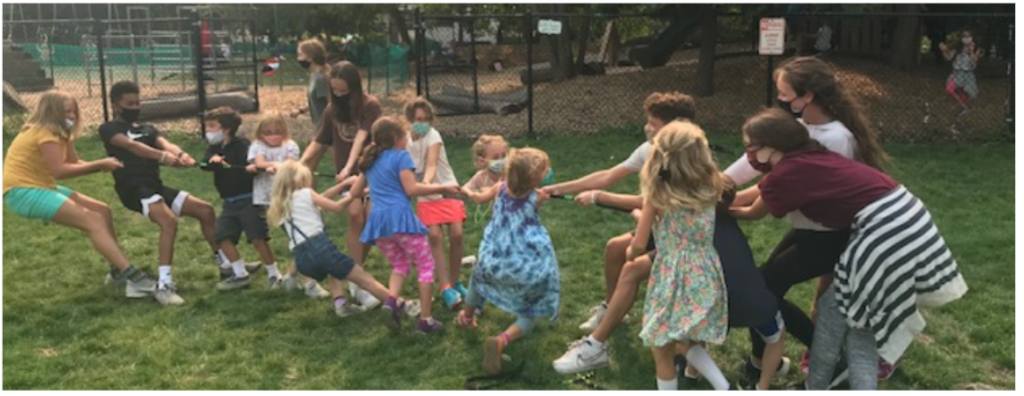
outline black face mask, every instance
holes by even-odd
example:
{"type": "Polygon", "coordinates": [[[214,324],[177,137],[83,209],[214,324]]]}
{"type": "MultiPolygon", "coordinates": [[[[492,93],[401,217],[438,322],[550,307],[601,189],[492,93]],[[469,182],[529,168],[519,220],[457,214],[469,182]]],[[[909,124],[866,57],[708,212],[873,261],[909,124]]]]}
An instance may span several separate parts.
{"type": "Polygon", "coordinates": [[[123,120],[128,122],[133,123],[137,121],[139,117],[141,109],[139,108],[121,108],[120,116],[123,120]]]}
{"type": "Polygon", "coordinates": [[[802,110],[799,112],[793,110],[792,106],[793,100],[789,101],[784,101],[780,99],[776,98],[776,102],[777,106],[793,115],[793,116],[798,118],[802,116],[802,110]]]}
{"type": "Polygon", "coordinates": [[[301,67],[306,70],[309,70],[311,66],[311,62],[307,60],[300,60],[298,62],[301,67]]]}

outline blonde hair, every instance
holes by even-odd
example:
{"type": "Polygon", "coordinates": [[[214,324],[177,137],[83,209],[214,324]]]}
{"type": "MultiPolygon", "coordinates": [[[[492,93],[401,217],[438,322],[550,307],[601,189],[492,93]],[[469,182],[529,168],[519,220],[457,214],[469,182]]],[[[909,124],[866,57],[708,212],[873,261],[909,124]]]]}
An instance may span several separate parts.
{"type": "Polygon", "coordinates": [[[283,132],[284,142],[291,140],[291,136],[287,124],[286,120],[283,114],[277,111],[272,110],[265,113],[258,123],[253,138],[262,141],[262,138],[267,135],[272,127],[279,126],[283,132]]]}
{"type": "Polygon", "coordinates": [[[416,110],[423,110],[427,115],[430,121],[433,122],[436,120],[434,107],[425,97],[421,96],[409,102],[404,106],[403,113],[408,123],[412,123],[415,122],[415,118],[416,110]]]}
{"type": "Polygon", "coordinates": [[[80,110],[77,100],[69,94],[58,90],[51,90],[46,92],[41,96],[38,104],[26,121],[21,130],[25,131],[32,128],[39,127],[44,129],[56,135],[65,140],[71,140],[77,136],[82,130],[82,123],[80,110]],[[64,104],[68,101],[73,101],[75,109],[75,121],[73,126],[69,128],[65,125],[66,113],[64,104]]]}
{"type": "Polygon", "coordinates": [[[722,194],[723,182],[713,158],[704,132],[697,126],[689,122],[675,121],[666,125],[655,138],[651,147],[652,151],[641,172],[641,185],[644,198],[659,210],[666,211],[677,208],[700,209],[715,205],[722,194]]]}
{"type": "Polygon", "coordinates": [[[485,153],[486,148],[495,144],[501,144],[507,148],[508,144],[501,135],[482,135],[473,143],[472,149],[475,157],[483,157],[485,153]]]}
{"type": "Polygon", "coordinates": [[[522,149],[512,149],[509,153],[505,169],[505,176],[508,189],[511,194],[516,197],[521,197],[527,195],[533,190],[539,187],[548,169],[550,164],[548,155],[544,151],[533,148],[524,148],[522,149]]]}
{"type": "Polygon", "coordinates": [[[281,224],[291,216],[291,202],[294,192],[312,186],[312,173],[306,166],[294,160],[287,160],[277,169],[273,184],[271,200],[271,204],[267,212],[267,216],[269,224],[276,226],[281,224]]]}

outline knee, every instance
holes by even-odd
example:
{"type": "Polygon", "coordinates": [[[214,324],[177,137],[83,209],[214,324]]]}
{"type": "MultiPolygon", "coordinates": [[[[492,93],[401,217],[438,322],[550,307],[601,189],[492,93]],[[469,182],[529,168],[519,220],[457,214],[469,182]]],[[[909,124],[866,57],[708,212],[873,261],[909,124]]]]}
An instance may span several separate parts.
{"type": "Polygon", "coordinates": [[[440,226],[433,226],[429,228],[428,239],[431,246],[439,246],[443,241],[443,235],[442,230],[440,226]]]}
{"type": "Polygon", "coordinates": [[[632,238],[630,235],[626,234],[626,235],[619,236],[608,240],[605,247],[606,254],[609,253],[624,253],[625,249],[629,246],[632,238]]]}
{"type": "Polygon", "coordinates": [[[215,222],[216,218],[215,210],[211,204],[207,203],[200,207],[198,214],[200,221],[207,223],[211,223],[215,222]]]}
{"type": "Polygon", "coordinates": [[[170,213],[163,213],[155,216],[154,221],[159,227],[162,231],[175,232],[178,227],[179,218],[170,213]]]}
{"type": "Polygon", "coordinates": [[[645,267],[645,265],[636,261],[628,262],[623,269],[621,279],[630,283],[637,283],[641,281],[649,275],[645,267]]]}
{"type": "Polygon", "coordinates": [[[463,232],[461,229],[457,230],[449,230],[449,236],[448,234],[449,241],[452,246],[461,246],[463,242],[463,232]]]}

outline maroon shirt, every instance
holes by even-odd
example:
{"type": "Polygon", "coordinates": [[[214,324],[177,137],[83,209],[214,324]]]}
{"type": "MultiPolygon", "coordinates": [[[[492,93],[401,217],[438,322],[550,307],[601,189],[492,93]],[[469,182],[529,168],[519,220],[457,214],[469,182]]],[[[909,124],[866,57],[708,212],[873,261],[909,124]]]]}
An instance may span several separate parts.
{"type": "MultiPolygon", "coordinates": [[[[373,96],[367,95],[363,106],[358,124],[345,125],[335,122],[332,117],[332,105],[328,105],[321,116],[317,132],[314,140],[323,145],[327,145],[333,147],[333,155],[336,172],[340,172],[347,162],[358,130],[364,130],[370,133],[373,124],[382,114],[382,109],[379,100],[373,96]]],[[[373,140],[368,136],[364,143],[364,147],[373,140]]],[[[358,172],[353,168],[353,173],[358,172]]]]}
{"type": "Polygon", "coordinates": [[[810,219],[827,227],[839,229],[850,227],[857,213],[896,188],[898,184],[887,175],[862,163],[844,157],[828,150],[803,150],[787,154],[759,183],[761,198],[775,217],[780,218],[793,211],[799,210],[810,219]]]}

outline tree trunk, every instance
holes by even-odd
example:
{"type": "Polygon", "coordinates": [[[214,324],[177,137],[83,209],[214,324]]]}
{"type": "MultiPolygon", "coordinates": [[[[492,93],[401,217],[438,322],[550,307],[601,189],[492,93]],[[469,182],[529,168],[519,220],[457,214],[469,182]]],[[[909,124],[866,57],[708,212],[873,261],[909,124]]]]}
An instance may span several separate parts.
{"type": "Polygon", "coordinates": [[[577,73],[582,73],[586,62],[587,47],[592,25],[592,19],[589,12],[584,18],[584,23],[581,31],[579,35],[579,53],[577,57],[575,68],[577,73]]]}
{"type": "Polygon", "coordinates": [[[694,89],[694,94],[700,97],[706,97],[714,94],[714,76],[715,54],[718,32],[718,25],[716,13],[713,6],[710,11],[706,12],[701,22],[701,45],[697,70],[696,83],[694,89]]]}
{"type": "MultiPolygon", "coordinates": [[[[551,55],[550,62],[553,73],[553,81],[558,82],[570,79],[575,76],[574,70],[572,49],[570,37],[570,27],[567,20],[563,18],[551,18],[561,22],[563,27],[560,35],[546,35],[551,55]]],[[[566,4],[557,4],[549,7],[550,11],[556,13],[566,13],[568,8],[566,4]]],[[[542,16],[540,19],[547,19],[542,16]]]]}
{"type": "MultiPolygon", "coordinates": [[[[900,17],[893,34],[892,51],[889,62],[891,66],[901,70],[912,70],[917,64],[918,53],[920,52],[920,17],[900,17]]],[[[895,12],[900,13],[911,13],[918,12],[920,5],[916,4],[901,4],[896,6],[895,12]]]]}
{"type": "Polygon", "coordinates": [[[393,31],[397,31],[398,35],[402,44],[412,45],[412,40],[409,34],[409,30],[405,22],[405,19],[399,10],[396,4],[389,9],[389,16],[391,20],[391,26],[393,31]]]}

